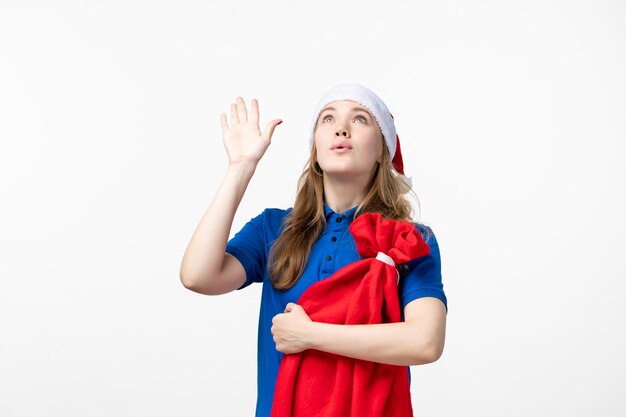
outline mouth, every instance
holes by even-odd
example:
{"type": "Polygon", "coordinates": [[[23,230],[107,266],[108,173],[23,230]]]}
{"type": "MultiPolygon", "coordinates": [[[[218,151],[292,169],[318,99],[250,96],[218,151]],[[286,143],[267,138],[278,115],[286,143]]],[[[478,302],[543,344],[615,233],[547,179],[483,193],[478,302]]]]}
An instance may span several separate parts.
{"type": "Polygon", "coordinates": [[[352,147],[347,141],[344,141],[333,144],[331,147],[331,150],[338,151],[347,151],[352,149],[352,147]]]}
{"type": "Polygon", "coordinates": [[[351,148],[347,147],[337,147],[332,150],[332,151],[338,153],[345,153],[351,151],[351,148]]]}

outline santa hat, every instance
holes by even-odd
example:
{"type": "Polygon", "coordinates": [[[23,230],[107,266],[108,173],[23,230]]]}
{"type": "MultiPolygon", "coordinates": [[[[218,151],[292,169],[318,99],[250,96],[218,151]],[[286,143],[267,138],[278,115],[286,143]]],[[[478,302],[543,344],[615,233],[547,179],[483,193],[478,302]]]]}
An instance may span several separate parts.
{"type": "Polygon", "coordinates": [[[317,105],[311,122],[310,137],[310,146],[313,147],[314,137],[314,132],[320,113],[325,106],[330,103],[337,100],[348,100],[357,102],[367,109],[372,115],[378,124],[392,159],[392,164],[402,180],[410,187],[412,187],[412,182],[411,178],[404,175],[404,169],[400,146],[399,136],[397,135],[393,117],[384,102],[371,90],[361,85],[353,83],[347,83],[338,85],[330,89],[322,98],[317,105]]]}

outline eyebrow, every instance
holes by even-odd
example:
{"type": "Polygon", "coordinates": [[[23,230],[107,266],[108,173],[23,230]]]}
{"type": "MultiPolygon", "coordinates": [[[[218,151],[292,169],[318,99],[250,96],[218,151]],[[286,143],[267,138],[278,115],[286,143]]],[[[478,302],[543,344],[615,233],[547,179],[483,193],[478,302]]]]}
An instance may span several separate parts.
{"type": "MultiPolygon", "coordinates": [[[[354,112],[358,111],[362,111],[368,113],[369,115],[369,111],[367,109],[360,107],[353,107],[351,110],[354,112]]],[[[321,111],[323,112],[327,110],[336,110],[336,108],[335,108],[331,106],[325,108],[321,111]]]]}

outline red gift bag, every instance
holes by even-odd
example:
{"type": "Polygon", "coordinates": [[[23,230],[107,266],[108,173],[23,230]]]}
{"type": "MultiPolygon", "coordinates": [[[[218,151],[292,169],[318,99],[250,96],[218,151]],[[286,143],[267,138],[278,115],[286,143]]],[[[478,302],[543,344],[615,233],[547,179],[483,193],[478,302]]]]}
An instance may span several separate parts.
{"type": "MultiPolygon", "coordinates": [[[[358,252],[363,259],[345,266],[329,277],[314,284],[305,291],[297,302],[313,321],[336,324],[374,324],[400,322],[402,318],[398,289],[399,275],[395,266],[429,254],[430,249],[415,226],[407,221],[383,220],[381,214],[367,212],[358,217],[350,224],[349,231],[354,238],[358,252]]],[[[284,354],[278,372],[272,408],[271,417],[413,417],[407,366],[392,365],[357,359],[312,349],[293,354],[284,354]]]]}

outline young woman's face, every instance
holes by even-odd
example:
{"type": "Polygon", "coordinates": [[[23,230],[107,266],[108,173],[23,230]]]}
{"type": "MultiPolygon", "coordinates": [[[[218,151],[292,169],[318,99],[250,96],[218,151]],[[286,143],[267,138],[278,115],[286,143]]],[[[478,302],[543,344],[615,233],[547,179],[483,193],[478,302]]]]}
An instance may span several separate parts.
{"type": "Polygon", "coordinates": [[[383,138],[377,123],[370,113],[358,103],[347,100],[338,100],[328,104],[323,108],[317,121],[314,139],[317,151],[317,160],[323,172],[327,174],[350,174],[362,176],[373,174],[377,161],[380,162],[382,155],[383,138]]]}

